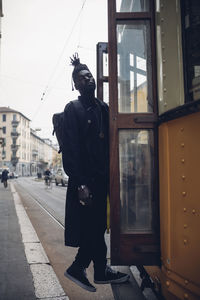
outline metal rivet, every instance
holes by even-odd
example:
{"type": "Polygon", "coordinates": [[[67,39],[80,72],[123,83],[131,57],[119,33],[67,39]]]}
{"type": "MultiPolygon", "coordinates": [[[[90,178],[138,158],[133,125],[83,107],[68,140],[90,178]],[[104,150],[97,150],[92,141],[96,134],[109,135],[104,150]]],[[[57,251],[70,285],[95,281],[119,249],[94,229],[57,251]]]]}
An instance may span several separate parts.
{"type": "Polygon", "coordinates": [[[165,72],[163,75],[164,79],[166,76],[165,72]]]}
{"type": "Polygon", "coordinates": [[[187,244],[187,239],[185,239],[183,240],[184,244],[187,244]]]}
{"type": "Polygon", "coordinates": [[[186,280],[183,282],[187,285],[189,283],[188,280],[186,280]]]}
{"type": "Polygon", "coordinates": [[[184,299],[188,299],[188,294],[185,293],[184,295],[184,299]]]}
{"type": "Polygon", "coordinates": [[[187,177],[184,175],[181,176],[183,180],[187,177]]]}
{"type": "Polygon", "coordinates": [[[167,60],[163,59],[163,63],[167,62],[165,61],[167,60]]]}
{"type": "Polygon", "coordinates": [[[181,128],[181,131],[184,131],[184,128],[181,128]]]}
{"type": "Polygon", "coordinates": [[[165,101],[164,106],[167,106],[167,103],[165,101]]]}
{"type": "Polygon", "coordinates": [[[185,207],[184,209],[183,209],[185,213],[187,210],[185,207]]]}
{"type": "Polygon", "coordinates": [[[165,21],[164,20],[164,18],[161,18],[161,22],[165,21]]]}
{"type": "Polygon", "coordinates": [[[184,228],[187,228],[187,224],[184,224],[184,228]]]}
{"type": "Polygon", "coordinates": [[[169,287],[170,286],[170,282],[168,281],[166,281],[166,286],[169,287]]]}
{"type": "Polygon", "coordinates": [[[185,161],[185,159],[181,159],[181,162],[184,163],[185,161]]]}
{"type": "Polygon", "coordinates": [[[194,213],[196,212],[194,208],[192,211],[193,214],[196,214],[194,213]]]}
{"type": "Polygon", "coordinates": [[[169,275],[172,273],[168,270],[167,273],[169,275]]]}
{"type": "Polygon", "coordinates": [[[170,264],[170,260],[171,259],[167,258],[167,264],[170,264]]]}
{"type": "Polygon", "coordinates": [[[165,48],[165,46],[162,46],[163,51],[165,48]]]}
{"type": "Polygon", "coordinates": [[[167,90],[165,87],[164,89],[163,89],[165,93],[167,90]]]}
{"type": "Polygon", "coordinates": [[[91,120],[88,120],[88,123],[91,123],[91,120]]]}
{"type": "Polygon", "coordinates": [[[183,143],[181,143],[181,147],[184,147],[186,145],[183,143]]]}
{"type": "Polygon", "coordinates": [[[162,30],[161,34],[164,35],[164,32],[162,30]]]}
{"type": "Polygon", "coordinates": [[[186,192],[183,191],[182,194],[184,196],[186,196],[186,192]]]}

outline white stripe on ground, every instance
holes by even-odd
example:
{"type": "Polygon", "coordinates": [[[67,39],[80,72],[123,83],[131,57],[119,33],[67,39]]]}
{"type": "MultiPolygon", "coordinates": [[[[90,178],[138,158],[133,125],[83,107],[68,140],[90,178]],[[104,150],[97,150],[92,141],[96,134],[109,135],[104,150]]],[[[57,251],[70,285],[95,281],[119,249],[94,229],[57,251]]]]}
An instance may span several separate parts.
{"type": "Polygon", "coordinates": [[[45,298],[45,300],[51,299],[52,300],[69,300],[60,284],[56,275],[41,244],[35,231],[30,221],[22,204],[19,196],[15,189],[12,183],[10,185],[15,205],[16,211],[18,218],[21,232],[22,236],[22,241],[24,245],[27,262],[29,263],[33,278],[36,298],[41,300],[45,298]]]}

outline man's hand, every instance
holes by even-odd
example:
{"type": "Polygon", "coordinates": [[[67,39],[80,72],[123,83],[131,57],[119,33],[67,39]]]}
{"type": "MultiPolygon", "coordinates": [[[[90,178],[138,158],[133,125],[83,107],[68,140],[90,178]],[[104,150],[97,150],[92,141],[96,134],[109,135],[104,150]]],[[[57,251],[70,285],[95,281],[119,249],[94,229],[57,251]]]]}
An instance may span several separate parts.
{"type": "Polygon", "coordinates": [[[92,204],[92,195],[89,189],[86,185],[82,185],[78,187],[78,196],[80,204],[82,204],[84,206],[91,206],[92,204]]]}

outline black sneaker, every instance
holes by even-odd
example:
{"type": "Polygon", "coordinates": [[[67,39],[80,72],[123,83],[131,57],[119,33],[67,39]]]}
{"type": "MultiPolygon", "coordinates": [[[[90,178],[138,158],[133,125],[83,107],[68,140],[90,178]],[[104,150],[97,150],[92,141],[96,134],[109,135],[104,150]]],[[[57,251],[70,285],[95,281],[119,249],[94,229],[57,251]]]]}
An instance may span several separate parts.
{"type": "Polygon", "coordinates": [[[73,265],[66,270],[64,274],[67,278],[71,280],[84,289],[91,292],[96,292],[96,288],[88,281],[87,276],[85,271],[86,270],[82,268],[78,268],[73,265]]]}
{"type": "Polygon", "coordinates": [[[100,284],[117,283],[123,283],[129,280],[130,276],[127,274],[120,272],[116,271],[112,269],[108,266],[106,266],[105,272],[102,274],[95,274],[94,277],[94,281],[96,284],[100,284]]]}

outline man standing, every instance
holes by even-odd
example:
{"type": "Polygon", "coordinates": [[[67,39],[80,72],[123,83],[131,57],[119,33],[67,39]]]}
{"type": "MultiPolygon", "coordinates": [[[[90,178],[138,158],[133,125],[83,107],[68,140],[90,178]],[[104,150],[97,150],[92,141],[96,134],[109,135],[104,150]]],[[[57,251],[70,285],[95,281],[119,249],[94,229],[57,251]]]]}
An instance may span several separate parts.
{"type": "Polygon", "coordinates": [[[76,53],[71,60],[74,69],[72,75],[75,87],[80,93],[78,100],[72,101],[66,105],[64,112],[64,136],[63,159],[63,167],[69,178],[66,203],[65,228],[65,246],[79,247],[74,263],[66,270],[64,275],[88,291],[95,292],[96,288],[88,281],[85,270],[92,260],[94,265],[94,282],[98,284],[111,283],[121,283],[129,280],[129,275],[120,272],[116,272],[107,265],[106,255],[107,249],[104,238],[106,227],[106,214],[109,173],[109,125],[108,106],[103,102],[97,99],[94,94],[96,86],[94,78],[86,65],[81,64],[76,53]]]}
{"type": "Polygon", "coordinates": [[[6,169],[5,168],[2,172],[1,179],[2,184],[3,182],[5,189],[7,187],[7,183],[9,171],[6,169]]]}

